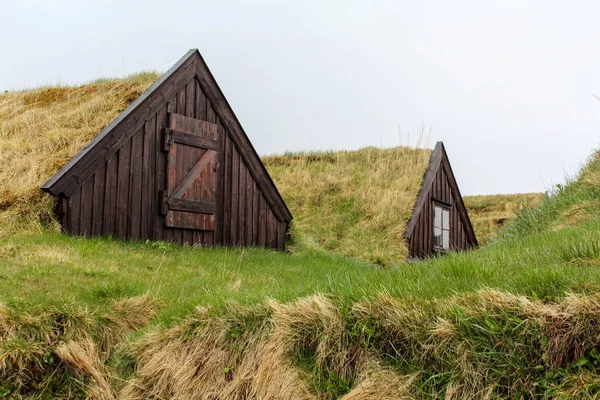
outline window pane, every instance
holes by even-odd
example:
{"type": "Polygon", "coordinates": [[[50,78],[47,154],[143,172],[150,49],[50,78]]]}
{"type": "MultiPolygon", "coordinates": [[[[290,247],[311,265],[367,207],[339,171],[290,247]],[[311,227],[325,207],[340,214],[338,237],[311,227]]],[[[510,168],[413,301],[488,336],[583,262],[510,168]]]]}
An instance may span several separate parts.
{"type": "Polygon", "coordinates": [[[442,210],[440,207],[435,206],[434,209],[434,227],[440,227],[441,229],[442,222],[441,224],[442,210]]]}
{"type": "Polygon", "coordinates": [[[442,230],[438,227],[434,227],[434,247],[441,247],[442,243],[441,237],[442,235],[442,230]]]}
{"type": "Polygon", "coordinates": [[[443,239],[443,243],[442,247],[445,249],[449,249],[449,231],[447,230],[443,230],[443,235],[442,233],[443,239]]]}
{"type": "Polygon", "coordinates": [[[449,229],[449,211],[447,210],[443,210],[443,220],[442,218],[443,224],[443,229],[449,229]]]}

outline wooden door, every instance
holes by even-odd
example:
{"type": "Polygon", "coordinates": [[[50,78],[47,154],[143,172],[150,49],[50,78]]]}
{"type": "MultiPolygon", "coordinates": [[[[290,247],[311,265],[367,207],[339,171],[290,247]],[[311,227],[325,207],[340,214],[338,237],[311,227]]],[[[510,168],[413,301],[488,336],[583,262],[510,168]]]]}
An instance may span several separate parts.
{"type": "Polygon", "coordinates": [[[171,113],[169,117],[168,127],[165,131],[165,149],[168,153],[167,162],[167,190],[163,200],[163,211],[166,215],[166,227],[211,231],[216,230],[216,218],[215,218],[218,176],[217,172],[218,164],[218,140],[216,124],[171,113]]]}

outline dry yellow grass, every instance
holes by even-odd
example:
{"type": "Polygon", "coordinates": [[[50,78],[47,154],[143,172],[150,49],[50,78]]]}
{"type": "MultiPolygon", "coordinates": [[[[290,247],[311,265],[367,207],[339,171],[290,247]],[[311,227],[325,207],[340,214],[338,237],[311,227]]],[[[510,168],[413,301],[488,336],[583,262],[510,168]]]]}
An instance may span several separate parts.
{"type": "MultiPolygon", "coordinates": [[[[138,399],[151,398],[194,399],[332,399],[356,400],[443,397],[450,399],[511,398],[522,394],[533,395],[538,392],[531,380],[537,377],[540,365],[549,371],[558,370],[579,360],[588,349],[598,344],[600,299],[596,296],[570,295],[556,302],[537,301],[496,290],[484,290],[443,299],[416,302],[392,297],[382,292],[375,298],[354,304],[345,317],[336,301],[317,294],[285,305],[272,300],[258,306],[243,306],[231,303],[224,314],[217,316],[204,309],[172,328],[150,332],[130,348],[136,360],[136,372],[122,385],[107,376],[91,342],[61,344],[56,351],[65,362],[89,378],[88,391],[98,398],[138,399]],[[431,387],[431,376],[444,371],[448,378],[431,387]],[[377,336],[367,339],[368,331],[377,329],[377,336]],[[519,341],[519,351],[514,350],[513,341],[519,341]],[[495,369],[498,363],[504,368],[495,369]]],[[[585,393],[591,381],[598,382],[597,377],[587,374],[554,383],[559,390],[571,393],[585,393]]]]}
{"type": "Polygon", "coordinates": [[[479,195],[475,196],[464,196],[464,201],[479,243],[481,245],[493,239],[504,222],[515,217],[517,212],[523,209],[537,206],[543,198],[543,193],[524,193],[522,194],[479,195]]]}
{"type": "Polygon", "coordinates": [[[400,375],[391,368],[383,366],[378,361],[369,361],[361,371],[356,384],[351,391],[341,398],[341,400],[393,400],[414,399],[413,390],[418,374],[400,375]]]}
{"type": "Polygon", "coordinates": [[[42,223],[51,221],[50,213],[53,203],[51,198],[43,195],[39,188],[47,180],[156,80],[160,75],[153,73],[142,73],[125,79],[104,81],[75,87],[52,87],[12,93],[0,94],[0,223],[1,229],[33,229],[42,223]]]}
{"type": "Polygon", "coordinates": [[[314,386],[314,378],[296,362],[298,355],[307,351],[314,352],[314,369],[326,372],[345,382],[351,382],[357,377],[357,383],[344,399],[389,399],[402,398],[412,386],[415,376],[399,376],[390,368],[383,367],[376,359],[368,356],[366,349],[353,344],[347,332],[345,323],[338,307],[332,300],[320,295],[314,295],[289,304],[284,304],[271,300],[264,306],[252,308],[231,304],[226,318],[214,318],[205,310],[199,310],[198,316],[175,328],[150,334],[133,349],[140,361],[135,376],[121,390],[120,399],[146,399],[149,393],[160,398],[185,399],[322,399],[314,386]],[[383,378],[385,383],[377,382],[383,378]]]}
{"type": "Polygon", "coordinates": [[[574,205],[563,212],[557,219],[552,229],[557,231],[574,226],[577,226],[594,217],[600,210],[600,199],[593,200],[590,200],[574,205]]]}
{"type": "Polygon", "coordinates": [[[115,395],[115,388],[120,386],[121,381],[114,381],[106,368],[106,362],[114,353],[118,345],[122,343],[131,332],[141,329],[155,316],[159,306],[157,301],[146,296],[115,301],[106,315],[100,315],[83,307],[67,306],[62,309],[54,309],[34,314],[24,313],[20,310],[10,309],[0,302],[0,390],[4,383],[14,387],[26,398],[26,392],[45,388],[39,383],[56,379],[60,381],[60,376],[65,374],[77,377],[87,376],[85,388],[89,398],[96,399],[113,399],[115,395]]]}
{"type": "Polygon", "coordinates": [[[286,154],[282,156],[265,157],[263,161],[294,216],[293,232],[297,241],[305,246],[334,252],[387,266],[403,262],[408,253],[403,235],[409,219],[425,172],[428,166],[431,153],[430,149],[403,147],[384,149],[369,147],[355,151],[286,154]]]}
{"type": "Polygon", "coordinates": [[[108,382],[106,378],[107,374],[105,370],[104,365],[100,359],[95,343],[90,338],[84,338],[81,342],[71,341],[59,344],[54,351],[57,356],[65,363],[77,371],[80,371],[90,376],[91,380],[87,388],[87,395],[91,398],[101,400],[110,400],[115,399],[115,394],[108,382]]]}
{"type": "Polygon", "coordinates": [[[20,398],[60,392],[60,386],[53,392],[43,393],[48,384],[81,382],[86,395],[73,396],[63,393],[57,398],[128,399],[340,399],[351,400],[433,398],[464,399],[532,397],[541,393],[533,382],[554,371],[573,371],[559,380],[548,377],[549,393],[565,393],[568,398],[593,398],[600,381],[594,370],[575,367],[590,350],[600,346],[600,295],[570,294],[554,301],[538,300],[493,289],[489,289],[438,299],[397,298],[383,292],[347,305],[335,298],[316,294],[286,304],[271,299],[255,306],[229,302],[224,310],[198,308],[196,313],[167,327],[157,326],[128,341],[127,335],[144,327],[156,314],[157,304],[147,296],[122,300],[113,304],[111,313],[101,317],[86,309],[56,310],[36,315],[24,314],[0,303],[0,382],[19,388],[20,398]],[[128,371],[114,369],[115,352],[118,348],[131,364],[128,371]],[[447,378],[436,382],[435,377],[442,375],[447,378]]]}
{"type": "MultiPolygon", "coordinates": [[[[159,398],[184,399],[313,399],[303,373],[292,365],[286,354],[293,343],[288,336],[287,325],[278,321],[277,311],[262,307],[242,307],[233,303],[229,306],[227,318],[212,318],[206,309],[200,309],[197,316],[167,331],[154,331],[133,347],[133,351],[139,360],[135,376],[122,389],[120,399],[145,399],[149,393],[159,398]]],[[[277,307],[276,302],[270,305],[277,307]]]]}

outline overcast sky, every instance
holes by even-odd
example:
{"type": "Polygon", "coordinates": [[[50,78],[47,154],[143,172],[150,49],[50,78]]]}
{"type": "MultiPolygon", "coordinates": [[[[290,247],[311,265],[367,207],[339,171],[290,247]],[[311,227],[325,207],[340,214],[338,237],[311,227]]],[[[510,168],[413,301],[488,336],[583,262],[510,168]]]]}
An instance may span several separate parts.
{"type": "Polygon", "coordinates": [[[46,1],[0,0],[0,90],[12,90],[51,84],[73,84],[147,70],[165,71],[192,47],[199,49],[260,155],[310,149],[354,149],[370,145],[389,147],[414,141],[422,126],[430,135],[429,146],[443,139],[463,194],[483,194],[540,191],[564,180],[565,174],[573,174],[599,143],[600,101],[593,96],[600,95],[600,21],[600,2],[503,0],[499,1],[351,1],[347,0],[251,1],[46,1]]]}

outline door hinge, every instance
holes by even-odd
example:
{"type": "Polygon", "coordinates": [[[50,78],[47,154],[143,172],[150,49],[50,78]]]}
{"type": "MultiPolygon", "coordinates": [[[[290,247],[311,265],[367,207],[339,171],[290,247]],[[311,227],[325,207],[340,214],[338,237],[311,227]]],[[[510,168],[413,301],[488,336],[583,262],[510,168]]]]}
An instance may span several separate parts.
{"type": "Polygon", "coordinates": [[[163,137],[163,151],[168,152],[170,147],[173,143],[173,139],[172,130],[169,128],[164,128],[163,137]]]}
{"type": "Polygon", "coordinates": [[[159,196],[158,203],[159,213],[162,215],[166,215],[168,210],[168,206],[167,199],[163,190],[159,190],[158,194],[159,196]]]}

